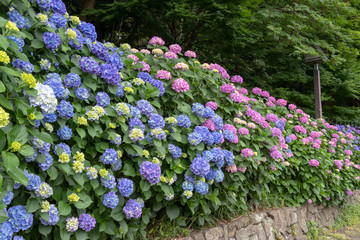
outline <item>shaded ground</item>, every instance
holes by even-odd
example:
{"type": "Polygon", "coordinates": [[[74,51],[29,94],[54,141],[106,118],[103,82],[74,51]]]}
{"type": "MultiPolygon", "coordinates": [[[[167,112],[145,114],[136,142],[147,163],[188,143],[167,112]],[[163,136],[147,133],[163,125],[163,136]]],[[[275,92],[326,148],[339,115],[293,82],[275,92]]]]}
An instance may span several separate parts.
{"type": "Polygon", "coordinates": [[[324,240],[332,239],[341,240],[353,240],[355,239],[360,240],[360,201],[354,205],[350,205],[345,208],[342,213],[336,221],[334,225],[328,229],[318,229],[314,228],[308,230],[310,230],[308,235],[309,239],[324,240]]]}

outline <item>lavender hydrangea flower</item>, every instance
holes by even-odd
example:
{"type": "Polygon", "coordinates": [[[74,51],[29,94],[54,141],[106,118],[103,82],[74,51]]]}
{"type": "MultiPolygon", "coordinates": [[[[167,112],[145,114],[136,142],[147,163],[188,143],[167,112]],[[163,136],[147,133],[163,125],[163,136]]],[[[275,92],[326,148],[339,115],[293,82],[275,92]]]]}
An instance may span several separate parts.
{"type": "Polygon", "coordinates": [[[123,213],[125,214],[126,218],[126,219],[135,218],[140,218],[141,214],[142,214],[142,210],[141,206],[137,201],[133,199],[129,199],[127,203],[126,204],[123,209],[123,213]]]}
{"type": "Polygon", "coordinates": [[[114,176],[109,174],[107,176],[103,177],[101,177],[101,184],[105,187],[111,190],[115,188],[116,186],[116,180],[114,176]]]}
{"type": "Polygon", "coordinates": [[[75,92],[76,97],[80,99],[81,100],[87,100],[89,97],[89,93],[87,89],[85,88],[77,88],[75,92]]]}
{"type": "Polygon", "coordinates": [[[110,55],[108,55],[108,56],[106,60],[106,61],[108,64],[112,64],[114,66],[119,70],[117,71],[121,71],[123,68],[123,64],[118,53],[114,53],[110,55]]]}
{"type": "Polygon", "coordinates": [[[206,159],[200,156],[198,156],[194,158],[191,165],[190,164],[190,169],[194,174],[199,176],[204,177],[210,172],[210,166],[209,162],[205,160],[206,159]]]}
{"type": "Polygon", "coordinates": [[[148,101],[144,100],[138,100],[136,104],[138,109],[140,110],[141,114],[147,115],[151,115],[149,114],[153,113],[154,109],[153,107],[148,101]]]}
{"type": "Polygon", "coordinates": [[[114,65],[110,64],[101,64],[100,69],[99,67],[98,75],[102,78],[108,83],[112,85],[117,85],[120,81],[121,77],[118,70],[117,69],[114,65]]]}
{"type": "Polygon", "coordinates": [[[68,74],[67,74],[64,80],[65,87],[70,88],[76,88],[80,86],[81,82],[80,76],[78,74],[74,73],[70,73],[68,74]]]}
{"type": "Polygon", "coordinates": [[[103,205],[109,208],[114,209],[119,203],[119,198],[114,191],[110,191],[109,193],[104,194],[103,201],[103,205]]]}
{"type": "Polygon", "coordinates": [[[100,107],[105,107],[110,104],[110,98],[107,93],[103,92],[98,92],[96,96],[97,105],[102,106],[100,107]]]}
{"type": "Polygon", "coordinates": [[[79,228],[85,231],[85,232],[89,232],[90,231],[95,227],[96,223],[96,219],[89,214],[80,214],[79,219],[79,228]]]}
{"type": "Polygon", "coordinates": [[[172,144],[169,144],[168,149],[169,151],[172,155],[174,159],[180,158],[182,154],[182,152],[181,148],[176,146],[172,144]]]}
{"type": "Polygon", "coordinates": [[[90,74],[97,74],[99,70],[99,65],[94,58],[90,57],[82,57],[79,61],[79,65],[83,72],[86,72],[90,74]]]}
{"type": "Polygon", "coordinates": [[[54,204],[50,204],[50,207],[48,212],[49,216],[49,220],[47,221],[40,217],[40,221],[43,225],[47,226],[48,225],[56,225],[59,220],[59,212],[55,205],[54,204]]]}
{"type": "Polygon", "coordinates": [[[150,128],[154,129],[157,128],[163,128],[165,126],[165,122],[162,116],[158,114],[157,114],[154,113],[150,115],[150,118],[148,122],[150,128]]]}
{"type": "Polygon", "coordinates": [[[134,189],[134,184],[132,180],[124,178],[122,178],[118,180],[118,184],[117,186],[120,193],[123,197],[128,197],[133,193],[134,189]]]}
{"type": "Polygon", "coordinates": [[[176,118],[177,120],[177,124],[182,127],[184,128],[188,128],[191,127],[191,120],[189,119],[190,118],[184,115],[180,115],[176,118]]]}
{"type": "Polygon", "coordinates": [[[140,166],[140,168],[139,170],[141,175],[144,177],[153,185],[157,184],[160,180],[161,174],[161,169],[159,165],[148,161],[144,161],[140,166]]]}

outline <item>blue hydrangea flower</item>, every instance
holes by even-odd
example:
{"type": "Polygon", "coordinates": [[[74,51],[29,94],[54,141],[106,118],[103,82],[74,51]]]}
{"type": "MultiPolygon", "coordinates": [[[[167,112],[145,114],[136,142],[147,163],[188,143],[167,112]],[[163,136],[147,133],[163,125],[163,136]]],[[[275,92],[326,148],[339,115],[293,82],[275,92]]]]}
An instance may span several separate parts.
{"type": "Polygon", "coordinates": [[[79,30],[83,33],[83,35],[91,39],[92,42],[96,41],[97,35],[95,27],[91,23],[87,23],[83,21],[81,21],[81,24],[77,26],[79,30]]]}
{"type": "Polygon", "coordinates": [[[62,151],[59,155],[57,152],[58,148],[61,148],[61,150],[70,156],[71,156],[71,150],[69,146],[65,143],[62,142],[60,143],[56,145],[55,144],[54,150],[54,154],[58,155],[57,156],[61,155],[62,151]]]}
{"type": "Polygon", "coordinates": [[[285,139],[285,140],[287,143],[291,143],[292,141],[290,137],[288,135],[285,139]]]}
{"type": "Polygon", "coordinates": [[[117,171],[121,170],[122,166],[122,161],[121,160],[117,160],[114,164],[112,164],[111,168],[113,171],[117,171]]]}
{"type": "Polygon", "coordinates": [[[51,167],[53,163],[53,157],[48,153],[43,154],[45,155],[45,162],[43,162],[39,163],[39,167],[40,167],[42,171],[45,171],[51,167]]]}
{"type": "Polygon", "coordinates": [[[227,165],[232,166],[234,161],[234,156],[232,152],[227,150],[222,150],[223,153],[226,161],[227,163],[227,165]]]}
{"type": "Polygon", "coordinates": [[[48,123],[52,123],[56,122],[57,118],[57,115],[55,113],[45,114],[43,113],[44,118],[43,119],[44,121],[48,123]]]}
{"type": "Polygon", "coordinates": [[[204,106],[202,104],[198,103],[194,103],[192,106],[192,110],[194,114],[195,113],[198,116],[203,116],[204,114],[204,106]]]}
{"type": "Polygon", "coordinates": [[[87,89],[85,88],[77,88],[75,92],[76,97],[81,100],[87,100],[89,97],[89,93],[87,89]]]}
{"type": "Polygon", "coordinates": [[[54,204],[50,204],[50,207],[48,212],[49,216],[49,220],[47,221],[40,217],[40,219],[39,217],[41,223],[46,226],[49,225],[56,225],[59,220],[59,214],[58,210],[54,204]]]}
{"type": "Polygon", "coordinates": [[[115,66],[111,64],[101,64],[99,68],[98,75],[102,78],[109,84],[113,85],[117,85],[120,82],[121,78],[119,72],[115,66]]]}
{"type": "Polygon", "coordinates": [[[68,42],[71,48],[75,49],[76,50],[81,50],[83,46],[84,40],[82,34],[79,30],[71,28],[73,30],[76,32],[76,41],[77,39],[78,43],[76,43],[72,40],[70,39],[68,42]]]}
{"type": "Polygon", "coordinates": [[[231,142],[234,141],[235,136],[234,136],[233,132],[229,130],[225,130],[224,132],[223,130],[223,134],[224,138],[231,142]]]}
{"type": "Polygon", "coordinates": [[[194,133],[190,133],[188,136],[188,140],[190,144],[195,146],[201,143],[202,139],[202,138],[201,134],[197,132],[192,132],[194,133]]]}
{"type": "Polygon", "coordinates": [[[109,54],[108,50],[105,45],[99,42],[97,42],[90,45],[90,51],[94,54],[100,59],[104,61],[108,58],[109,54]]]}
{"type": "Polygon", "coordinates": [[[120,98],[122,98],[124,95],[124,91],[123,87],[121,83],[119,83],[117,84],[118,90],[116,93],[116,96],[120,98]]]}
{"type": "Polygon", "coordinates": [[[159,140],[165,140],[166,138],[166,134],[164,130],[160,128],[154,128],[156,129],[152,129],[150,133],[151,137],[153,137],[159,140]]]}
{"type": "Polygon", "coordinates": [[[37,0],[38,5],[41,9],[43,11],[49,11],[52,3],[52,0],[37,0]]]}
{"type": "Polygon", "coordinates": [[[283,120],[279,120],[275,122],[275,126],[281,130],[282,131],[284,131],[285,126],[285,122],[283,120]]]}
{"type": "Polygon", "coordinates": [[[96,96],[97,105],[102,106],[100,107],[105,107],[110,104],[110,98],[107,93],[103,92],[98,92],[96,96]]]}
{"type": "Polygon", "coordinates": [[[141,118],[141,114],[140,110],[136,107],[134,107],[129,104],[128,105],[130,109],[130,112],[132,116],[137,118],[141,118]]]}
{"type": "Polygon", "coordinates": [[[214,144],[221,144],[221,143],[223,139],[223,137],[221,133],[219,132],[213,132],[211,133],[214,141],[214,144]]]}
{"type": "Polygon", "coordinates": [[[117,186],[120,193],[123,197],[128,197],[133,193],[134,189],[134,184],[132,180],[124,178],[122,178],[118,180],[118,184],[117,186]]]}
{"type": "Polygon", "coordinates": [[[106,60],[107,63],[110,64],[114,65],[118,70],[119,71],[121,71],[123,68],[123,64],[118,53],[114,53],[110,55],[109,54],[106,60]]]}
{"type": "Polygon", "coordinates": [[[221,117],[219,115],[215,114],[212,118],[211,116],[211,119],[214,123],[217,130],[222,130],[223,128],[223,121],[221,117]]]}
{"type": "Polygon", "coordinates": [[[195,188],[196,192],[202,195],[204,195],[208,192],[209,188],[208,184],[204,182],[200,181],[196,181],[195,188]]]}
{"type": "Polygon", "coordinates": [[[41,183],[41,181],[40,177],[34,174],[30,173],[29,174],[27,170],[24,170],[24,173],[25,175],[28,179],[28,185],[26,187],[27,190],[34,190],[34,191],[38,190],[39,187],[41,183]]]}
{"type": "Polygon", "coordinates": [[[215,182],[219,183],[223,181],[224,179],[224,174],[221,169],[218,169],[217,171],[216,169],[216,173],[215,182]]]}
{"type": "Polygon", "coordinates": [[[218,148],[212,148],[211,151],[214,157],[213,160],[216,164],[219,167],[217,168],[221,168],[224,164],[224,158],[225,158],[224,154],[222,150],[218,148]]]}
{"type": "Polygon", "coordinates": [[[21,236],[14,236],[12,240],[26,240],[21,236]]]}
{"type": "Polygon", "coordinates": [[[154,80],[149,73],[144,72],[140,72],[139,74],[138,72],[137,78],[139,78],[146,82],[150,82],[148,83],[152,84],[154,80]]]}
{"type": "Polygon", "coordinates": [[[202,141],[207,145],[212,145],[214,142],[214,140],[211,133],[207,127],[201,126],[196,126],[194,130],[194,132],[200,134],[201,138],[201,142],[202,141]]]}
{"type": "Polygon", "coordinates": [[[21,15],[18,11],[11,7],[9,12],[7,12],[8,16],[9,16],[9,20],[15,23],[19,29],[25,28],[23,29],[28,29],[30,28],[32,24],[31,24],[30,20],[21,15]]]}
{"type": "MultiPolygon", "coordinates": [[[[19,49],[17,49],[21,52],[22,52],[24,45],[25,44],[23,39],[20,39],[14,36],[9,36],[7,37],[10,41],[11,40],[17,45],[19,49]]],[[[11,47],[11,44],[10,45],[11,47]]]]}
{"type": "Polygon", "coordinates": [[[47,49],[53,50],[53,51],[57,50],[61,43],[61,40],[58,34],[50,32],[45,32],[42,37],[47,49]]]}
{"type": "Polygon", "coordinates": [[[70,73],[68,74],[67,74],[64,80],[65,87],[70,88],[75,88],[79,87],[81,83],[81,79],[79,75],[75,73],[70,73]]]}
{"type": "Polygon", "coordinates": [[[181,148],[176,146],[172,144],[169,144],[168,149],[169,151],[172,155],[174,159],[180,158],[182,154],[182,152],[181,148]]]}
{"type": "Polygon", "coordinates": [[[215,170],[212,168],[210,168],[210,172],[205,176],[206,180],[210,180],[208,181],[214,180],[217,174],[215,170]]]}
{"type": "Polygon", "coordinates": [[[57,107],[57,110],[59,117],[67,118],[67,119],[71,118],[74,114],[74,109],[72,105],[68,102],[64,100],[63,99],[57,107]]]}
{"type": "Polygon", "coordinates": [[[69,140],[71,138],[72,134],[72,129],[67,126],[63,126],[65,127],[61,128],[57,131],[57,135],[59,136],[61,140],[69,140]]]}
{"type": "Polygon", "coordinates": [[[34,71],[34,67],[33,66],[30,62],[26,62],[20,59],[17,59],[12,62],[13,67],[25,72],[30,73],[32,73],[34,71]]]}
{"type": "Polygon", "coordinates": [[[0,235],[0,239],[9,240],[11,240],[13,235],[13,232],[12,223],[10,223],[8,219],[5,222],[1,223],[0,235]]]}
{"type": "Polygon", "coordinates": [[[193,191],[194,187],[194,184],[193,183],[188,181],[184,181],[182,185],[182,189],[185,191],[193,191]]]}
{"type": "Polygon", "coordinates": [[[150,128],[154,129],[157,128],[163,128],[165,125],[165,121],[162,116],[158,114],[152,113],[150,116],[150,118],[148,122],[150,128]]]}
{"type": "Polygon", "coordinates": [[[50,150],[51,144],[49,143],[47,143],[35,137],[34,137],[33,141],[33,145],[38,149],[40,153],[45,154],[43,153],[48,153],[50,150]]]}
{"type": "Polygon", "coordinates": [[[54,79],[47,79],[44,83],[44,84],[49,86],[53,89],[54,95],[55,93],[56,98],[63,98],[67,96],[66,90],[62,83],[54,79]]]}
{"type": "Polygon", "coordinates": [[[148,161],[144,161],[140,166],[139,173],[149,181],[151,185],[155,185],[156,184],[160,181],[161,173],[161,169],[159,165],[148,161]]]}
{"type": "Polygon", "coordinates": [[[191,121],[188,116],[182,115],[181,115],[176,118],[177,120],[177,124],[182,127],[184,128],[188,128],[191,127],[191,121]]]}
{"type": "Polygon", "coordinates": [[[149,114],[153,113],[154,109],[152,105],[146,100],[138,100],[136,104],[138,109],[140,110],[141,114],[147,115],[151,115],[149,114]]]}
{"type": "Polygon", "coordinates": [[[121,145],[122,141],[122,139],[121,135],[117,134],[116,135],[116,139],[114,140],[110,140],[110,142],[118,146],[121,145]]]}
{"type": "Polygon", "coordinates": [[[119,199],[115,192],[114,191],[110,191],[109,193],[104,194],[103,203],[103,205],[109,208],[114,209],[119,203],[119,199]]]}
{"type": "Polygon", "coordinates": [[[49,18],[49,22],[53,23],[53,25],[55,26],[55,30],[57,28],[66,28],[67,22],[67,20],[63,15],[56,13],[54,14],[49,18]]]}
{"type": "Polygon", "coordinates": [[[102,177],[101,178],[101,184],[105,187],[111,190],[115,188],[116,186],[116,180],[114,176],[110,174],[106,175],[108,176],[102,177]]]}
{"type": "Polygon", "coordinates": [[[126,219],[135,218],[140,218],[141,214],[142,214],[142,210],[141,206],[137,201],[133,199],[129,199],[129,200],[126,204],[123,209],[123,213],[125,214],[126,218],[126,219]]]}
{"type": "Polygon", "coordinates": [[[163,82],[159,80],[156,80],[154,79],[151,84],[153,84],[151,85],[159,89],[159,96],[162,96],[164,94],[165,90],[165,88],[163,82]]]}
{"type": "Polygon", "coordinates": [[[111,148],[106,149],[105,151],[100,158],[104,164],[114,164],[117,160],[118,155],[116,150],[111,148]]]}
{"type": "Polygon", "coordinates": [[[204,158],[200,156],[198,156],[194,158],[190,167],[191,172],[198,176],[205,177],[210,171],[210,163],[204,158]]]}
{"type": "Polygon", "coordinates": [[[60,13],[58,14],[65,15],[66,13],[66,7],[64,3],[60,0],[52,0],[51,3],[51,9],[56,13],[60,13]]]}
{"type": "Polygon", "coordinates": [[[144,130],[145,132],[145,126],[139,118],[130,118],[129,122],[129,126],[130,130],[136,127],[141,128],[143,132],[144,130]]]}
{"type": "Polygon", "coordinates": [[[99,70],[99,65],[94,58],[90,57],[82,57],[79,61],[79,65],[83,72],[86,72],[90,74],[97,74],[99,70]]]}
{"type": "Polygon", "coordinates": [[[203,158],[205,158],[205,160],[209,162],[213,160],[214,157],[211,151],[207,150],[203,151],[202,154],[203,158]]]}
{"type": "Polygon", "coordinates": [[[33,216],[32,214],[27,212],[26,207],[21,205],[17,205],[19,206],[14,206],[9,208],[7,212],[9,222],[13,225],[12,226],[14,232],[18,232],[21,230],[25,231],[26,230],[30,228],[33,222],[33,216]]]}
{"type": "Polygon", "coordinates": [[[90,231],[95,227],[96,223],[96,219],[89,214],[81,214],[79,217],[79,228],[85,231],[85,232],[89,232],[90,231]]]}
{"type": "Polygon", "coordinates": [[[13,199],[14,195],[15,194],[11,191],[8,191],[4,197],[3,197],[2,201],[5,205],[9,205],[13,199]]]}
{"type": "Polygon", "coordinates": [[[214,116],[215,116],[215,114],[214,110],[209,107],[205,107],[204,110],[204,114],[201,116],[205,118],[210,118],[214,116]]]}

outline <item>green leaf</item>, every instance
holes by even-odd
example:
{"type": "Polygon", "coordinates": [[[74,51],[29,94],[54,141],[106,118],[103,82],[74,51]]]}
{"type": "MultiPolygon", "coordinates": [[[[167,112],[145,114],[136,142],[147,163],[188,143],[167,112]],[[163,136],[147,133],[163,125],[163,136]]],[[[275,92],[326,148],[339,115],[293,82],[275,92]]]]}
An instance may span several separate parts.
{"type": "Polygon", "coordinates": [[[47,236],[52,230],[52,226],[47,226],[40,224],[39,227],[39,231],[42,235],[47,236]]]}
{"type": "Polygon", "coordinates": [[[76,128],[76,130],[79,135],[82,139],[86,137],[86,133],[84,129],[80,128],[76,128]]]}
{"type": "Polygon", "coordinates": [[[26,129],[24,125],[16,125],[10,132],[8,135],[8,139],[9,143],[11,143],[17,141],[23,144],[28,140],[28,134],[26,129]]]}
{"type": "Polygon", "coordinates": [[[0,47],[4,49],[5,51],[10,45],[7,38],[3,35],[0,35],[0,47]]]}
{"type": "Polygon", "coordinates": [[[85,181],[84,182],[84,177],[80,174],[75,174],[74,176],[74,180],[80,185],[82,186],[83,185],[85,181]]]}
{"type": "Polygon", "coordinates": [[[130,164],[126,163],[124,166],[123,170],[122,170],[124,174],[124,175],[134,177],[136,176],[135,170],[130,164]]]}
{"type": "Polygon", "coordinates": [[[43,41],[41,41],[37,39],[33,39],[31,42],[31,46],[36,49],[40,49],[44,47],[44,45],[43,41]]]}
{"type": "Polygon", "coordinates": [[[9,100],[7,99],[6,98],[4,95],[0,94],[0,106],[2,106],[7,109],[12,110],[13,110],[13,106],[9,100]]]}
{"type": "Polygon", "coordinates": [[[26,204],[28,212],[31,212],[32,213],[37,211],[40,207],[39,201],[37,199],[33,198],[29,198],[27,201],[27,204],[26,204]]]}
{"type": "Polygon", "coordinates": [[[48,143],[53,143],[53,139],[52,138],[49,134],[44,132],[40,132],[36,129],[31,128],[27,128],[28,132],[34,136],[48,143]]]}
{"type": "Polygon", "coordinates": [[[178,133],[173,132],[169,134],[178,142],[181,142],[182,140],[182,135],[179,133],[178,133]]]}
{"type": "Polygon", "coordinates": [[[128,226],[126,222],[127,221],[122,220],[120,223],[120,232],[124,234],[126,234],[128,231],[128,226]]]}
{"type": "Polygon", "coordinates": [[[6,139],[4,131],[0,129],[0,151],[2,151],[6,144],[6,139]]]}
{"type": "Polygon", "coordinates": [[[34,154],[34,149],[29,145],[23,145],[19,151],[20,154],[24,156],[30,156],[34,154]]]}
{"type": "Polygon", "coordinates": [[[75,235],[76,239],[77,240],[84,240],[88,239],[88,233],[83,231],[76,231],[75,235]]]}
{"type": "Polygon", "coordinates": [[[170,219],[171,220],[176,219],[179,215],[180,211],[178,207],[174,205],[170,205],[172,206],[167,206],[166,211],[167,214],[170,219]]]}
{"type": "Polygon", "coordinates": [[[1,80],[0,83],[0,93],[3,92],[5,92],[6,89],[5,86],[1,80]]]}
{"type": "Polygon", "coordinates": [[[57,178],[58,174],[58,172],[56,168],[52,166],[47,170],[47,172],[50,178],[50,180],[55,180],[57,178]]]}
{"type": "Polygon", "coordinates": [[[20,183],[26,186],[27,186],[28,182],[28,180],[24,173],[21,169],[17,168],[9,170],[7,172],[10,177],[15,181],[20,183]]]}
{"type": "Polygon", "coordinates": [[[64,216],[66,216],[70,214],[71,212],[71,208],[69,204],[68,204],[64,201],[60,201],[58,205],[59,213],[59,215],[64,216]]]}
{"type": "Polygon", "coordinates": [[[12,76],[19,77],[21,76],[19,72],[14,70],[14,69],[4,66],[0,66],[0,70],[12,76]]]}
{"type": "Polygon", "coordinates": [[[10,170],[17,169],[17,168],[19,165],[19,160],[15,154],[14,153],[2,151],[2,157],[4,161],[4,167],[8,170],[10,170]]]}

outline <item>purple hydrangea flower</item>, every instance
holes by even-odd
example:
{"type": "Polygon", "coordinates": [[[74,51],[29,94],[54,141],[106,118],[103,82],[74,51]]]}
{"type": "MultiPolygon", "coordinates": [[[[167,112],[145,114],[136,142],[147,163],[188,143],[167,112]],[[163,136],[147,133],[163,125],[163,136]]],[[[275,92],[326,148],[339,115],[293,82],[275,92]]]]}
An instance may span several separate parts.
{"type": "Polygon", "coordinates": [[[117,71],[121,71],[123,68],[123,64],[118,53],[114,53],[110,55],[108,55],[108,56],[106,60],[106,61],[108,64],[112,64],[114,66],[119,70],[117,71]]]}
{"type": "Polygon", "coordinates": [[[107,176],[103,177],[101,177],[101,184],[105,187],[111,190],[115,188],[116,186],[116,180],[114,176],[109,174],[107,176]]]}
{"type": "Polygon", "coordinates": [[[85,88],[77,88],[75,92],[76,97],[80,99],[81,100],[87,100],[89,97],[89,93],[87,89],[85,88]]]}
{"type": "Polygon", "coordinates": [[[50,207],[48,212],[49,216],[49,220],[47,221],[43,219],[40,216],[40,222],[44,225],[56,225],[59,220],[59,214],[58,210],[54,204],[50,204],[50,207]]]}
{"type": "Polygon", "coordinates": [[[153,185],[157,184],[160,180],[161,174],[161,169],[159,165],[148,161],[144,161],[140,166],[140,168],[139,170],[141,175],[144,177],[153,185]]]}
{"type": "Polygon", "coordinates": [[[25,72],[30,73],[32,73],[34,71],[34,67],[30,62],[26,62],[20,59],[17,59],[12,62],[13,67],[25,72]]]}
{"type": "Polygon", "coordinates": [[[157,114],[154,113],[150,115],[150,118],[148,122],[150,128],[154,129],[157,128],[163,128],[165,126],[165,122],[162,116],[158,114],[157,114]]]}
{"type": "Polygon", "coordinates": [[[140,110],[141,114],[147,115],[151,115],[149,114],[153,113],[154,109],[152,105],[146,100],[138,100],[136,104],[138,109],[140,110]]]}
{"type": "Polygon", "coordinates": [[[85,232],[89,232],[90,231],[95,227],[96,223],[96,219],[89,214],[80,214],[79,219],[79,228],[85,231],[85,232]]]}
{"type": "Polygon", "coordinates": [[[87,23],[83,21],[82,21],[80,25],[77,26],[79,29],[84,35],[85,36],[91,39],[92,42],[96,41],[97,35],[95,27],[91,23],[87,23]]]}
{"type": "Polygon", "coordinates": [[[112,85],[116,85],[120,82],[121,78],[121,77],[118,70],[114,65],[110,64],[101,64],[100,69],[99,67],[98,75],[102,78],[108,83],[112,85]]]}
{"type": "Polygon", "coordinates": [[[108,58],[109,54],[107,47],[103,44],[99,42],[98,42],[91,44],[90,48],[91,52],[97,56],[100,59],[104,61],[108,58]]]}
{"type": "Polygon", "coordinates": [[[67,126],[63,126],[65,127],[61,128],[57,131],[57,135],[59,136],[61,140],[69,140],[71,138],[72,134],[72,129],[67,126]]]}
{"type": "Polygon", "coordinates": [[[169,144],[168,149],[169,151],[172,155],[174,159],[180,158],[182,154],[182,152],[181,148],[172,144],[169,144]]]}
{"type": "Polygon", "coordinates": [[[67,20],[63,15],[56,13],[49,18],[49,22],[53,23],[53,25],[55,26],[55,30],[57,28],[66,28],[67,22],[67,20]]]}
{"type": "Polygon", "coordinates": [[[103,92],[98,92],[96,96],[97,105],[102,106],[100,107],[105,107],[110,104],[110,98],[107,93],[103,92]]]}
{"type": "Polygon", "coordinates": [[[56,13],[60,13],[58,14],[65,15],[66,13],[66,7],[64,3],[60,0],[52,0],[51,3],[51,9],[56,13]]]}
{"type": "Polygon", "coordinates": [[[105,151],[100,158],[104,164],[112,164],[116,162],[118,155],[116,150],[111,148],[106,149],[105,151]]]}
{"type": "Polygon", "coordinates": [[[190,144],[195,146],[201,143],[202,139],[203,139],[200,133],[196,132],[192,132],[194,133],[190,133],[188,136],[188,140],[190,144]]]}
{"type": "Polygon", "coordinates": [[[46,11],[50,10],[51,4],[52,4],[52,0],[37,0],[38,6],[40,7],[42,11],[46,11]]]}
{"type": "Polygon", "coordinates": [[[133,199],[129,199],[127,203],[126,204],[123,209],[123,213],[125,214],[126,218],[126,219],[135,218],[140,218],[141,214],[142,214],[142,210],[141,206],[137,201],[133,199]]]}
{"type": "MultiPolygon", "coordinates": [[[[15,42],[15,43],[18,47],[20,49],[18,49],[21,53],[23,49],[21,48],[24,47],[24,43],[25,44],[23,39],[20,39],[14,36],[8,36],[7,38],[12,41],[15,42]]],[[[11,44],[10,45],[11,47],[11,44]]]]}
{"type": "Polygon", "coordinates": [[[79,65],[83,72],[86,72],[90,74],[97,74],[99,70],[99,65],[94,58],[90,57],[82,57],[79,61],[79,65]]]}
{"type": "Polygon", "coordinates": [[[211,133],[214,140],[214,144],[221,144],[221,143],[223,139],[223,137],[221,133],[217,132],[213,132],[211,133]]]}
{"type": "Polygon", "coordinates": [[[198,156],[194,158],[191,165],[190,164],[190,169],[194,174],[199,176],[204,177],[210,172],[210,165],[208,161],[206,161],[206,159],[200,156],[198,156]]]}

